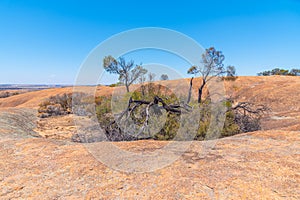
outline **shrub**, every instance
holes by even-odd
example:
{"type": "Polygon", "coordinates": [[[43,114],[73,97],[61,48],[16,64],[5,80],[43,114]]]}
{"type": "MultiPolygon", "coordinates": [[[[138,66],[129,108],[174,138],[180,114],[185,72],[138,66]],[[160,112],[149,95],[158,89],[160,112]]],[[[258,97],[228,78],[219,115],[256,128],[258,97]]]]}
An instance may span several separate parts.
{"type": "Polygon", "coordinates": [[[113,118],[112,112],[111,109],[111,96],[104,96],[100,97],[97,97],[96,100],[96,112],[97,118],[101,127],[104,128],[105,128],[113,118]]]}
{"type": "Polygon", "coordinates": [[[230,81],[234,81],[239,77],[237,76],[226,76],[221,78],[223,79],[221,80],[230,81]]]}
{"type": "Polygon", "coordinates": [[[92,109],[90,102],[93,101],[93,98],[84,93],[73,93],[75,94],[69,93],[64,93],[64,94],[52,96],[47,99],[39,105],[39,110],[38,108],[39,116],[39,117],[43,118],[48,117],[62,115],[70,114],[73,113],[80,116],[86,116],[93,112],[92,109]],[[72,104],[74,104],[74,107],[72,107],[72,104]]]}
{"type": "Polygon", "coordinates": [[[221,137],[226,137],[231,136],[237,134],[241,132],[240,128],[238,124],[235,120],[235,115],[233,111],[228,111],[227,113],[226,111],[226,116],[223,129],[221,133],[221,137]]]}
{"type": "Polygon", "coordinates": [[[240,132],[242,132],[243,133],[256,131],[261,129],[260,121],[260,117],[253,117],[248,115],[244,115],[239,113],[236,113],[235,116],[235,123],[239,126],[240,132]]]}
{"type": "Polygon", "coordinates": [[[6,91],[7,92],[4,92],[0,93],[0,98],[6,98],[10,96],[10,93],[6,91]]]}
{"type": "Polygon", "coordinates": [[[109,87],[117,87],[123,85],[123,83],[119,82],[111,84],[110,83],[109,87]]]}
{"type": "Polygon", "coordinates": [[[43,118],[53,116],[64,115],[70,113],[71,113],[71,103],[72,101],[71,94],[61,94],[63,95],[58,95],[52,96],[44,101],[39,106],[38,113],[39,111],[39,116],[43,118]]]}
{"type": "Polygon", "coordinates": [[[0,98],[5,98],[16,95],[21,94],[18,92],[10,92],[6,91],[4,92],[0,92],[0,98]]]}
{"type": "Polygon", "coordinates": [[[172,140],[176,135],[180,125],[179,123],[180,119],[180,116],[172,113],[167,113],[166,120],[163,126],[159,132],[154,135],[154,139],[161,140],[172,140]]]}

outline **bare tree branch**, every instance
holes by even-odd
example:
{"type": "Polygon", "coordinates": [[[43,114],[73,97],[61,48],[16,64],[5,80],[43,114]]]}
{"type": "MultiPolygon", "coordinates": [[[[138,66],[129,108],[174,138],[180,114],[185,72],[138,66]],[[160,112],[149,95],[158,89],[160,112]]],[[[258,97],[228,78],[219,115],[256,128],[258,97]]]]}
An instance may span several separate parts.
{"type": "Polygon", "coordinates": [[[139,139],[140,135],[148,128],[150,116],[150,108],[152,107],[156,107],[154,108],[160,110],[162,109],[168,112],[180,115],[182,113],[182,109],[183,110],[188,112],[191,111],[191,107],[185,104],[184,105],[172,104],[168,104],[161,98],[157,96],[155,96],[152,101],[137,100],[133,100],[132,98],[129,99],[127,108],[122,112],[118,115],[117,119],[112,121],[106,126],[105,131],[106,134],[108,139],[111,140],[113,139],[117,141],[128,139],[139,139]],[[140,111],[145,113],[144,120],[138,132],[130,134],[121,129],[118,125],[118,123],[122,121],[125,115],[126,116],[125,120],[122,123],[127,124],[134,111],[139,108],[141,108],[145,111],[140,111]],[[146,107],[144,108],[140,106],[146,105],[146,107]]]}

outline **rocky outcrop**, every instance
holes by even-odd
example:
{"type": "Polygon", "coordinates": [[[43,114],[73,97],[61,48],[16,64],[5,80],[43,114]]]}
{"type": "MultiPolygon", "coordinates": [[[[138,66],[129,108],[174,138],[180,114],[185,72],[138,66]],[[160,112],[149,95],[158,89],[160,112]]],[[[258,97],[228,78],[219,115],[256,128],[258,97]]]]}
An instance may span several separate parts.
{"type": "MultiPolygon", "coordinates": [[[[182,154],[179,159],[167,166],[147,173],[137,173],[116,171],[98,161],[88,150],[87,145],[103,145],[103,143],[81,144],[45,139],[18,139],[0,140],[0,199],[136,199],[276,199],[300,199],[299,191],[300,179],[299,171],[300,161],[300,132],[274,131],[260,132],[244,134],[219,140],[213,146],[207,145],[210,141],[198,142],[193,142],[187,151],[182,154]]],[[[127,142],[110,143],[122,150],[147,154],[165,146],[168,142],[148,141],[127,142]]],[[[136,162],[140,161],[138,156],[136,162]]],[[[119,155],[110,155],[114,157],[119,155]]]]}

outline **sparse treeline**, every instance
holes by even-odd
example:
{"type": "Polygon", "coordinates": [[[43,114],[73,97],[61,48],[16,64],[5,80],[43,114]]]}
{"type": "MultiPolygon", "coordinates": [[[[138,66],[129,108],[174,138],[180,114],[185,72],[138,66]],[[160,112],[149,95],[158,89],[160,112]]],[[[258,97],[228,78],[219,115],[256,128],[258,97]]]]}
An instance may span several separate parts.
{"type": "Polygon", "coordinates": [[[300,69],[293,69],[289,70],[280,68],[274,68],[274,69],[261,72],[256,75],[261,76],[268,76],[275,75],[292,76],[300,76],[300,69]]]}

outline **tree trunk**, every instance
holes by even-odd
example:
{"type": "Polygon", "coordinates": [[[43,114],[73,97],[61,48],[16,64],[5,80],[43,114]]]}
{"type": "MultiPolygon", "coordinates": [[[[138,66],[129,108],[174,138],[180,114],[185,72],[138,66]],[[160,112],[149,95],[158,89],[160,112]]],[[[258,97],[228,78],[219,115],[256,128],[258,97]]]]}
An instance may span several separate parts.
{"type": "Polygon", "coordinates": [[[143,85],[141,87],[142,95],[144,98],[145,94],[145,86],[143,85]]]}
{"type": "Polygon", "coordinates": [[[192,77],[190,81],[190,86],[188,95],[187,104],[189,104],[191,99],[192,92],[192,88],[193,80],[194,77],[192,77]]]}
{"type": "Polygon", "coordinates": [[[128,93],[129,91],[129,86],[130,85],[126,84],[126,89],[128,93]]]}
{"type": "Polygon", "coordinates": [[[200,87],[198,91],[198,103],[201,103],[202,96],[204,85],[205,87],[206,81],[203,79],[202,85],[200,87]]]}
{"type": "Polygon", "coordinates": [[[201,103],[202,94],[202,90],[203,89],[199,88],[198,93],[198,103],[201,103]]]}
{"type": "Polygon", "coordinates": [[[128,75],[125,75],[124,80],[125,78],[124,83],[126,87],[127,93],[129,92],[129,87],[130,83],[128,81],[128,75]]]}

